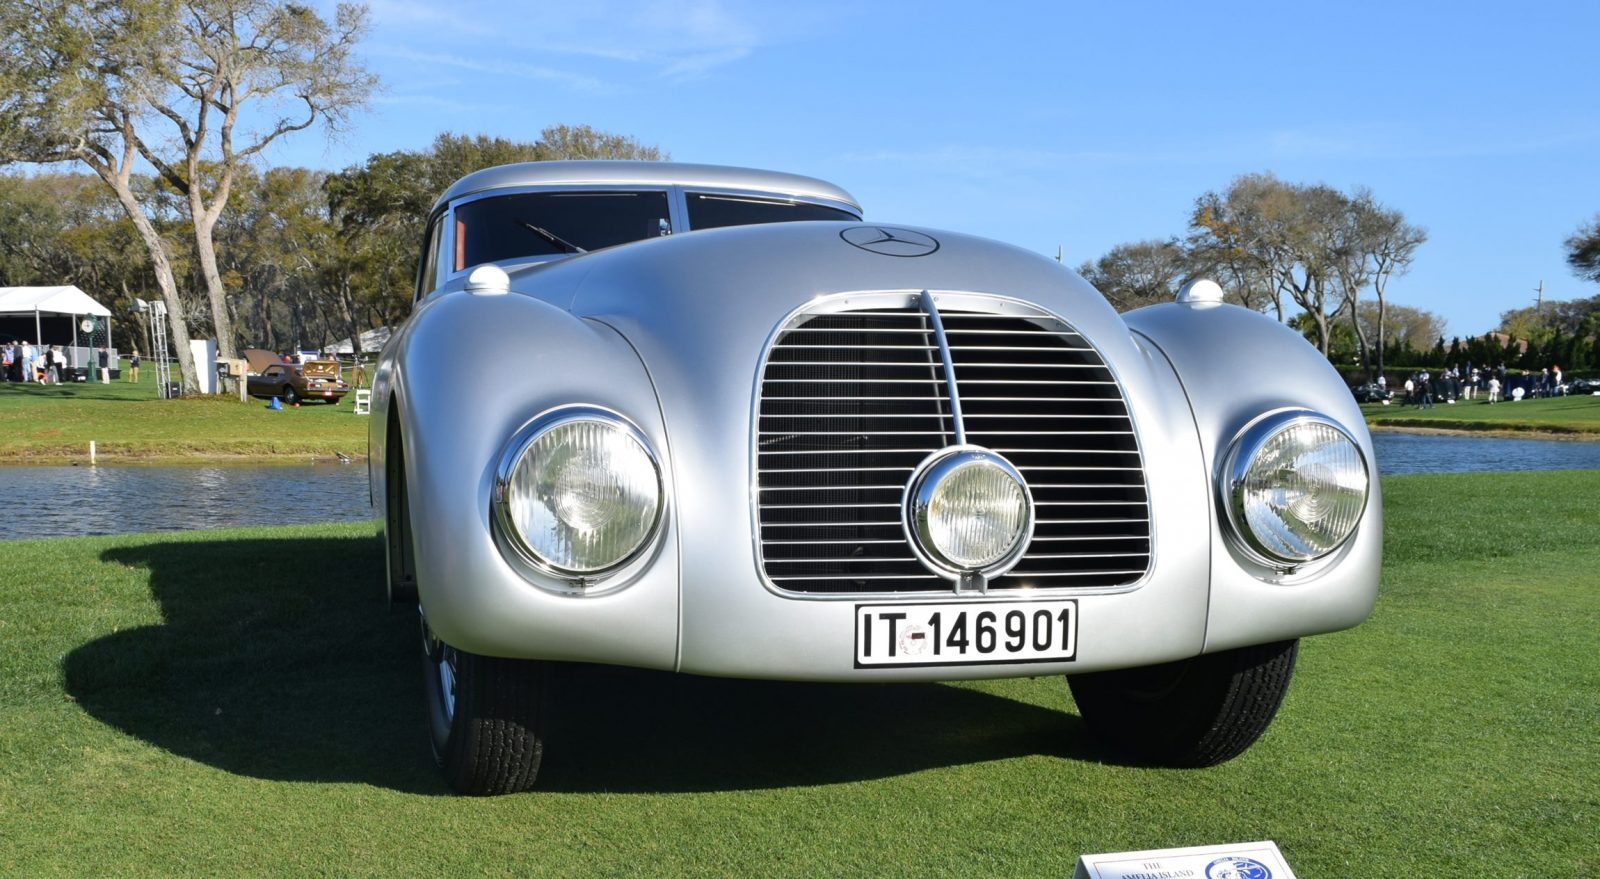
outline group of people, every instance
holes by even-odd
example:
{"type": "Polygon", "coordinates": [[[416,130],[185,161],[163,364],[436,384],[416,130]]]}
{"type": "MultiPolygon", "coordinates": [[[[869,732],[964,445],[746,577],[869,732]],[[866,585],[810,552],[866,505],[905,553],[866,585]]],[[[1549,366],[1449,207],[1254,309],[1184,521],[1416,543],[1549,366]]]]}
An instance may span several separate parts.
{"type": "MultiPolygon", "coordinates": [[[[8,383],[60,384],[67,376],[68,360],[60,345],[34,346],[27,340],[7,342],[0,346],[0,379],[8,383]]],[[[100,381],[107,384],[110,380],[110,352],[102,345],[98,350],[98,370],[100,381]]],[[[136,348],[132,353],[127,380],[137,383],[140,363],[139,353],[136,348]]]]}
{"type": "MultiPolygon", "coordinates": [[[[1435,376],[1426,370],[1413,371],[1404,381],[1401,404],[1430,409],[1436,402],[1472,401],[1481,391],[1484,402],[1492,404],[1506,400],[1564,395],[1565,389],[1559,364],[1543,369],[1538,377],[1530,373],[1517,376],[1511,376],[1504,363],[1493,369],[1478,369],[1469,363],[1462,367],[1452,365],[1435,376]]],[[[1386,385],[1385,377],[1379,376],[1379,386],[1386,385]]]]}
{"type": "Polygon", "coordinates": [[[52,384],[59,383],[66,370],[67,360],[59,345],[43,346],[34,346],[27,340],[9,342],[0,347],[0,374],[5,382],[52,384]]]}

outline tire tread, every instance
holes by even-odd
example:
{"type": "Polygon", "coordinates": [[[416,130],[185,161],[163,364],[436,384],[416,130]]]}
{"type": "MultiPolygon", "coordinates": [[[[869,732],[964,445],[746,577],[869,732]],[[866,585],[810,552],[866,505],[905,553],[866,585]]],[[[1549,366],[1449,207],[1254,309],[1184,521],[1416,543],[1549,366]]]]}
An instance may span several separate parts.
{"type": "Polygon", "coordinates": [[[491,796],[525,791],[534,785],[542,759],[541,710],[544,671],[540,663],[481,656],[457,651],[457,712],[449,735],[438,758],[449,785],[459,793],[476,796],[491,796]]]}

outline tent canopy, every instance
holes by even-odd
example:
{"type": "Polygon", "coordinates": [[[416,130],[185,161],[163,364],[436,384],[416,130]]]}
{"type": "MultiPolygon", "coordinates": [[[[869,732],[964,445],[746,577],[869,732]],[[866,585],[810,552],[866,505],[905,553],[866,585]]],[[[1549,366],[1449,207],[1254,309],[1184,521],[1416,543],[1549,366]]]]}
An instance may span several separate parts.
{"type": "Polygon", "coordinates": [[[110,310],[73,285],[44,287],[0,287],[0,314],[44,313],[61,314],[81,314],[103,316],[110,316],[110,310]]]}

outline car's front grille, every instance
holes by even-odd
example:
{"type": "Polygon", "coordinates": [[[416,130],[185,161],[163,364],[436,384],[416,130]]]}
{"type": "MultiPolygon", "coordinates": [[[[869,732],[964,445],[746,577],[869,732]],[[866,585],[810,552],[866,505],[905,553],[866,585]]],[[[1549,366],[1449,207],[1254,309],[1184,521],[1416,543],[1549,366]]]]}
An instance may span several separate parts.
{"type": "MultiPolygon", "coordinates": [[[[756,512],[763,568],[771,583],[788,592],[833,594],[949,590],[953,584],[929,571],[914,555],[901,521],[904,489],[919,462],[955,441],[956,427],[939,342],[930,317],[914,295],[882,295],[854,310],[806,311],[794,317],[778,332],[763,367],[756,423],[756,512]]],[[[1149,518],[1142,463],[1120,387],[1093,346],[1062,320],[1039,309],[1008,301],[963,296],[939,310],[952,360],[966,441],[1006,456],[1026,478],[1036,504],[1035,530],[1028,552],[1011,572],[988,583],[990,589],[1117,586],[1143,577],[1150,559],[1149,518]]]]}

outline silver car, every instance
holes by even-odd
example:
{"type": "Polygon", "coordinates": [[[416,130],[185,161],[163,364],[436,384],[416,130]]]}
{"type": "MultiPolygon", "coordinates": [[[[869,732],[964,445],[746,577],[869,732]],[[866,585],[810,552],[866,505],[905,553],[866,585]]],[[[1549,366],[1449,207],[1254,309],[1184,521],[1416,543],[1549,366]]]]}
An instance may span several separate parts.
{"type": "Polygon", "coordinates": [[[1065,674],[1084,722],[1111,747],[1145,763],[1201,767],[1236,757],[1264,732],[1287,689],[1300,637],[1354,626],[1371,612],[1379,578],[1382,520],[1371,446],[1359,409],[1335,370],[1296,333],[1257,313],[1222,303],[1216,284],[1194,282],[1173,302],[1119,315],[1086,282],[1051,259],[971,235],[863,221],[856,200],[834,185],[795,175],[676,163],[560,162],[497,167],[465,177],[440,197],[430,217],[412,317],[384,349],[373,384],[370,469],[374,504],[385,536],[390,600],[419,607],[433,749],[450,785],[463,793],[504,793],[533,785],[542,755],[540,691],[559,663],[601,663],[715,676],[815,681],[905,682],[1065,674]],[[466,355],[492,379],[463,384],[455,367],[466,355]]]}

